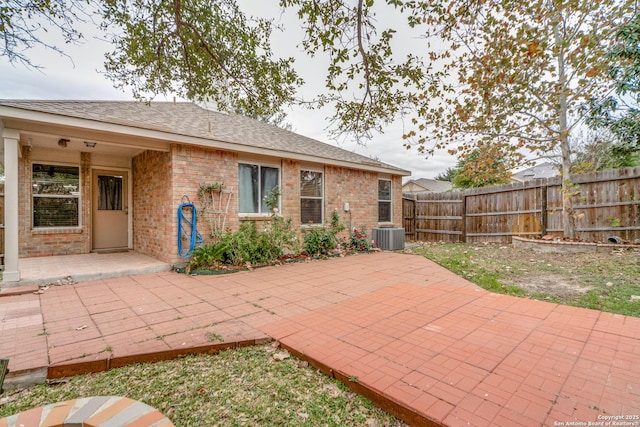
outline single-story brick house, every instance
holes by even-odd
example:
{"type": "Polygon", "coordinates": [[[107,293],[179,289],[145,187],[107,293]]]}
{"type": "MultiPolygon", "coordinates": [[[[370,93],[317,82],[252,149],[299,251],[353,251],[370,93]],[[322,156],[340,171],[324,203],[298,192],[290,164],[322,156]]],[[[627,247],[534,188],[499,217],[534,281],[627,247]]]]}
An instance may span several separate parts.
{"type": "Polygon", "coordinates": [[[356,227],[402,226],[402,177],[409,175],[407,171],[250,118],[211,111],[190,103],[161,102],[75,101],[0,100],[0,123],[4,177],[5,270],[3,276],[5,282],[19,282],[18,258],[85,253],[103,250],[129,249],[172,263],[180,261],[177,245],[178,221],[177,209],[185,195],[197,206],[199,188],[205,183],[223,183],[229,198],[225,225],[233,229],[239,227],[241,221],[266,219],[269,215],[262,198],[276,185],[281,191],[279,212],[300,228],[323,222],[335,208],[356,227]],[[343,212],[348,202],[349,212],[343,212]]]}

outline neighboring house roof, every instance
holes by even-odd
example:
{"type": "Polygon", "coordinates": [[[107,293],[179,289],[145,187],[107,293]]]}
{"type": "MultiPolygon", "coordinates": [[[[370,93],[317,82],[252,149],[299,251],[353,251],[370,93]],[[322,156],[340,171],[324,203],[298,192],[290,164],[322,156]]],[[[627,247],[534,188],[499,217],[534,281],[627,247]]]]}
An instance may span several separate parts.
{"type": "Polygon", "coordinates": [[[511,175],[511,180],[519,182],[523,182],[535,179],[547,178],[551,178],[559,175],[560,173],[557,165],[552,163],[546,162],[531,167],[511,175]]]}
{"type": "Polygon", "coordinates": [[[421,178],[416,180],[411,180],[403,185],[403,192],[411,193],[422,192],[445,192],[451,190],[452,184],[447,181],[443,181],[432,179],[421,178]]]}
{"type": "Polygon", "coordinates": [[[410,172],[394,166],[285,130],[273,125],[240,115],[220,113],[202,108],[191,102],[152,102],[148,104],[129,101],[35,100],[0,100],[0,116],[43,123],[52,123],[69,126],[73,125],[104,130],[106,125],[111,132],[130,134],[136,129],[145,131],[145,135],[189,144],[209,146],[242,152],[257,153],[324,163],[348,164],[353,167],[408,176],[410,172]],[[76,123],[79,118],[83,123],[76,123]]]}

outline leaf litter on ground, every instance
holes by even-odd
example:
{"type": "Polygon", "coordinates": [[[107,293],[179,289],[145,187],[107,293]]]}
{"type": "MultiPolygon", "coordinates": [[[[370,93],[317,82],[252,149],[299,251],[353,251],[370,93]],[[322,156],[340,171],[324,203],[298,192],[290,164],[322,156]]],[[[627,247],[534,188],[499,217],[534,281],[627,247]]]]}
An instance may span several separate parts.
{"type": "Polygon", "coordinates": [[[410,251],[424,256],[490,291],[556,303],[640,317],[640,300],[633,297],[640,295],[640,251],[636,248],[622,248],[600,253],[541,253],[531,250],[510,245],[445,243],[423,243],[410,251]]]}
{"type": "Polygon", "coordinates": [[[378,408],[365,398],[354,393],[345,386],[291,355],[276,361],[274,354],[285,355],[276,343],[224,351],[213,355],[198,355],[152,364],[138,364],[101,373],[68,378],[53,384],[36,385],[20,391],[4,392],[0,397],[0,417],[5,417],[31,408],[82,397],[101,395],[118,395],[141,401],[158,409],[171,419],[176,426],[271,426],[275,425],[336,426],[407,426],[403,422],[378,408]]]}

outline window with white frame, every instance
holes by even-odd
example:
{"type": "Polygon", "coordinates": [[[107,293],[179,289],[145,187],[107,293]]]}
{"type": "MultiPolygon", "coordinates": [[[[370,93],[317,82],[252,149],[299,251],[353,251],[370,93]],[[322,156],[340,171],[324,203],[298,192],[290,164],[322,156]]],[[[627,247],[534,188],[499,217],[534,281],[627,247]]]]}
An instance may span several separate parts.
{"type": "Polygon", "coordinates": [[[79,227],[80,170],[78,166],[71,166],[37,163],[33,163],[32,168],[32,196],[33,228],[60,227],[79,227]]]}
{"type": "Polygon", "coordinates": [[[253,164],[239,163],[239,213],[244,214],[263,214],[271,213],[265,202],[265,197],[279,185],[279,177],[280,173],[279,168],[275,167],[253,164]]]}
{"type": "Polygon", "coordinates": [[[301,224],[323,224],[323,176],[322,172],[302,170],[300,174],[301,215],[301,224]]]}
{"type": "Polygon", "coordinates": [[[391,184],[391,180],[385,179],[378,179],[378,222],[391,222],[391,205],[392,197],[391,184]]]}

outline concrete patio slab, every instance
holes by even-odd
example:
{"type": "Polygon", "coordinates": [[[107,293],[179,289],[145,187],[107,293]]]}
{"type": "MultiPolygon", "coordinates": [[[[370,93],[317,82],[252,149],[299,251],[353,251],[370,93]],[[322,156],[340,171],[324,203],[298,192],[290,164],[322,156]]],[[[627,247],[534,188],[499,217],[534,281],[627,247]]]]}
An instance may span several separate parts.
{"type": "Polygon", "coordinates": [[[167,271],[171,270],[171,265],[134,251],[126,251],[122,252],[96,253],[72,255],[23,258],[19,259],[18,266],[21,273],[21,281],[16,283],[2,283],[3,291],[11,287],[31,285],[40,285],[53,284],[71,277],[75,282],[80,282],[138,274],[144,274],[167,271]]]}
{"type": "Polygon", "coordinates": [[[489,293],[424,258],[388,252],[264,268],[248,272],[213,276],[188,276],[167,272],[106,279],[48,288],[44,293],[0,297],[0,357],[10,357],[10,378],[45,367],[50,377],[103,370],[139,361],[161,360],[195,352],[208,352],[275,339],[285,347],[408,422],[415,425],[552,426],[604,421],[620,415],[632,417],[640,413],[640,319],[489,293]]]}

